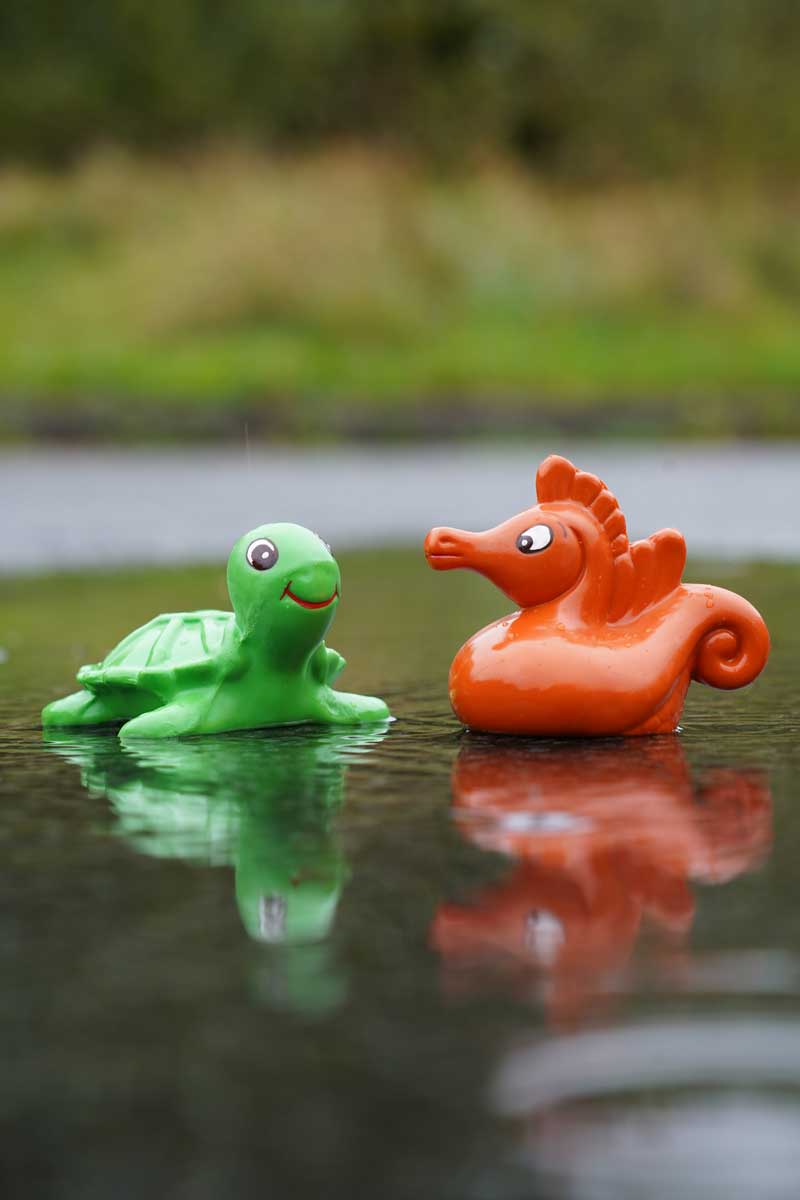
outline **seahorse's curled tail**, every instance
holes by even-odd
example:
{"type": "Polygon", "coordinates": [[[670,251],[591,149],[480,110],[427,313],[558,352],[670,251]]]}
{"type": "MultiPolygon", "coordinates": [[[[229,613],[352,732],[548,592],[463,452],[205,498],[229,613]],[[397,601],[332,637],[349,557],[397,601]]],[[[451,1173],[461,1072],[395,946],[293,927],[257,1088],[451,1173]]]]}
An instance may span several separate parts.
{"type": "Polygon", "coordinates": [[[721,588],[703,588],[703,592],[707,598],[708,618],[703,625],[697,646],[692,676],[696,681],[721,689],[734,689],[748,685],[759,675],[768,658],[770,646],[769,634],[765,623],[756,609],[740,596],[721,588]]]}

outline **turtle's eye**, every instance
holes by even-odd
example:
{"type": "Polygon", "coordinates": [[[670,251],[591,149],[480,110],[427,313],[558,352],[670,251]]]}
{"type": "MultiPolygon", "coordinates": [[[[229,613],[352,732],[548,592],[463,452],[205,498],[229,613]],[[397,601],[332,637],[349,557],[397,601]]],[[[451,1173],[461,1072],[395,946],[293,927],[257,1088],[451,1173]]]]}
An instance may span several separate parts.
{"type": "Polygon", "coordinates": [[[516,544],[518,550],[524,554],[532,554],[546,549],[551,543],[553,539],[553,531],[548,525],[538,524],[528,528],[517,537],[516,544]]]}
{"type": "Polygon", "coordinates": [[[248,563],[255,569],[259,571],[265,571],[274,566],[279,556],[277,547],[271,540],[263,538],[253,541],[249,546],[246,553],[248,563]]]}

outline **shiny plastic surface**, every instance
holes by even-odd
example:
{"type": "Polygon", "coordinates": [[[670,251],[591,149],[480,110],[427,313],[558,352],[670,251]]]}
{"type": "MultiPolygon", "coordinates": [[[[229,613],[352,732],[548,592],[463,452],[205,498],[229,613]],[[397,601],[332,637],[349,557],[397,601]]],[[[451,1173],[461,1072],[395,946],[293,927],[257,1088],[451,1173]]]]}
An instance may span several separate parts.
{"type": "Polygon", "coordinates": [[[313,723],[346,725],[388,719],[388,708],[381,699],[337,692],[331,686],[346,664],[342,657],[323,643],[341,596],[340,570],[328,546],[315,533],[294,524],[261,525],[238,540],[231,553],[226,576],[234,612],[205,611],[161,615],[127,636],[102,662],[82,667],[77,676],[81,691],[45,706],[42,715],[43,726],[91,726],[122,721],[121,738],[156,738],[221,732],[286,724],[313,723]]]}
{"type": "Polygon", "coordinates": [[[738,688],[750,683],[761,672],[769,653],[769,635],[761,615],[744,598],[724,589],[680,582],[687,550],[681,533],[668,529],[630,544],[625,519],[614,496],[600,479],[554,454],[541,463],[537,476],[537,505],[482,533],[435,527],[425,539],[425,555],[434,570],[470,568],[489,578],[520,608],[470,637],[457,654],[450,669],[449,692],[455,713],[465,726],[486,732],[554,736],[591,736],[663,733],[676,730],[691,679],[720,688],[738,688]]]}

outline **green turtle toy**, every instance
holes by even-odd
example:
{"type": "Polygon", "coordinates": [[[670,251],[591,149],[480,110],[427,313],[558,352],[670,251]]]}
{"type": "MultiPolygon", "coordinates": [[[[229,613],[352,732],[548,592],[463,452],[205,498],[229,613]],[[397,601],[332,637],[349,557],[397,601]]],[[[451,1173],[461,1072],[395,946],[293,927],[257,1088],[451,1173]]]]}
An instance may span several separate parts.
{"type": "Polygon", "coordinates": [[[343,657],[323,644],[340,598],[340,570],[328,546],[314,533],[296,524],[263,525],[240,538],[228,558],[227,581],[234,612],[206,611],[160,615],[122,640],[101,663],[83,666],[76,675],[82,690],[46,706],[42,714],[43,726],[89,726],[121,721],[120,738],[158,738],[221,732],[287,724],[314,723],[341,725],[384,721],[390,717],[386,704],[378,698],[338,692],[331,686],[345,665],[343,657]]]}

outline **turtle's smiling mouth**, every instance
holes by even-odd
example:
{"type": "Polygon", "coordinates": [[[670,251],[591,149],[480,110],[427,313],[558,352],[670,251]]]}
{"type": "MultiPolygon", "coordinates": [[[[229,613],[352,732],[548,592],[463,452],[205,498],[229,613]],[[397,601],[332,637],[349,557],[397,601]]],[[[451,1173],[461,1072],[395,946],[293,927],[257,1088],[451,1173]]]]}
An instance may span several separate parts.
{"type": "Polygon", "coordinates": [[[281,599],[286,596],[299,605],[307,609],[314,610],[324,609],[334,602],[339,596],[338,586],[327,600],[319,601],[312,601],[306,600],[291,591],[291,579],[287,584],[282,594],[281,599]]]}

